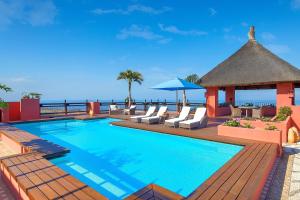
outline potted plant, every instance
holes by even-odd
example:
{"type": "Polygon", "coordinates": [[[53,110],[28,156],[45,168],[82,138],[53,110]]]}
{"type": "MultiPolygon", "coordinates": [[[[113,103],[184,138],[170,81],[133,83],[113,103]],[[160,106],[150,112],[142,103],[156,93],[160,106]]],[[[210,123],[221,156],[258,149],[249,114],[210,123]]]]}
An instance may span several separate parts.
{"type": "Polygon", "coordinates": [[[28,93],[24,92],[22,98],[23,99],[40,99],[42,94],[34,92],[32,92],[28,93]]]}

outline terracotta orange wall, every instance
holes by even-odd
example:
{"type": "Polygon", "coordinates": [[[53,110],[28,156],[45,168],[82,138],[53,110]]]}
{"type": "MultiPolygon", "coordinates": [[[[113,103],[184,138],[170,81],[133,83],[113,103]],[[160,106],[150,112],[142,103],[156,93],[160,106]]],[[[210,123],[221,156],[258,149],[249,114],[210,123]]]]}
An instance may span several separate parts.
{"type": "Polygon", "coordinates": [[[256,128],[264,129],[268,126],[266,125],[274,125],[277,129],[281,131],[281,139],[283,143],[286,143],[288,139],[288,129],[293,126],[293,121],[291,117],[288,117],[285,121],[279,122],[266,122],[259,120],[242,120],[239,122],[243,125],[247,123],[248,123],[252,124],[250,125],[256,128]]]}
{"type": "Polygon", "coordinates": [[[282,138],[281,133],[282,135],[281,131],[274,131],[257,128],[252,129],[239,127],[233,127],[221,125],[219,125],[218,128],[218,135],[232,137],[260,141],[266,142],[275,143],[279,145],[279,152],[277,153],[281,154],[282,138]]]}
{"type": "Polygon", "coordinates": [[[21,116],[21,120],[27,121],[26,120],[40,119],[40,103],[39,99],[22,99],[21,101],[20,108],[21,116]]]}
{"type": "Polygon", "coordinates": [[[9,108],[5,108],[7,109],[0,109],[1,121],[2,122],[8,122],[9,120],[9,108]]]}
{"type": "Polygon", "coordinates": [[[226,87],[225,90],[225,97],[226,103],[230,103],[234,105],[235,103],[235,88],[233,87],[226,87]]]}
{"type": "Polygon", "coordinates": [[[8,102],[9,106],[9,121],[17,121],[21,119],[20,110],[20,102],[8,102]]]}
{"type": "Polygon", "coordinates": [[[100,103],[98,102],[89,102],[88,105],[88,114],[92,115],[96,114],[100,114],[100,103]]]}
{"type": "Polygon", "coordinates": [[[300,106],[291,106],[292,112],[292,116],[291,116],[293,121],[293,125],[295,125],[298,129],[299,131],[300,129],[300,106]]]}
{"type": "Polygon", "coordinates": [[[218,87],[209,87],[208,89],[207,87],[206,97],[206,101],[207,113],[208,117],[216,117],[218,113],[218,87]]]}
{"type": "Polygon", "coordinates": [[[277,84],[277,89],[276,102],[277,112],[279,108],[283,106],[290,106],[294,105],[294,100],[295,96],[294,91],[294,84],[292,83],[281,83],[277,84]]]}

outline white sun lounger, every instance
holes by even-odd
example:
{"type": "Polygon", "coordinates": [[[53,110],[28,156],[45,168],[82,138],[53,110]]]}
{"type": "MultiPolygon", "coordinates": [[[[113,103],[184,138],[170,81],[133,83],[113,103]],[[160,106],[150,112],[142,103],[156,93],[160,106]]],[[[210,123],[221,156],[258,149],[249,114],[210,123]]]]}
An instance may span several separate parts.
{"type": "Polygon", "coordinates": [[[131,105],[130,108],[124,109],[124,115],[134,115],[135,114],[136,106],[137,105],[131,105]]]}
{"type": "Polygon", "coordinates": [[[192,108],[185,106],[184,106],[181,111],[179,117],[177,118],[170,119],[165,121],[165,125],[168,126],[177,128],[179,126],[179,122],[183,121],[187,119],[190,112],[190,109],[192,108]]]}
{"type": "Polygon", "coordinates": [[[195,128],[203,128],[207,126],[208,121],[208,117],[206,115],[206,108],[202,107],[201,108],[197,108],[193,119],[188,119],[190,120],[183,121],[179,123],[179,127],[184,128],[192,129],[195,128]]]}
{"type": "Polygon", "coordinates": [[[161,106],[159,109],[159,110],[155,116],[153,116],[142,118],[142,120],[140,120],[144,123],[152,124],[157,123],[159,123],[167,111],[167,106],[161,106]]]}
{"type": "Polygon", "coordinates": [[[130,118],[132,121],[140,123],[142,118],[149,117],[153,115],[156,109],[156,106],[150,106],[148,109],[147,113],[144,115],[130,117],[130,118]]]}

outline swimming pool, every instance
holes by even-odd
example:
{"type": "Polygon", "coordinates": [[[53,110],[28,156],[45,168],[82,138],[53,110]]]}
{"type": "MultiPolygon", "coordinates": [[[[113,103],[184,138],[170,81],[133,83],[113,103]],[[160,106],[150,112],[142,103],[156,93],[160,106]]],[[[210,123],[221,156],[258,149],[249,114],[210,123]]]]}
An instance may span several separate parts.
{"type": "Polygon", "coordinates": [[[184,196],[188,195],[243,148],[242,146],[233,145],[183,137],[135,129],[114,126],[109,123],[115,120],[108,118],[107,119],[91,120],[64,120],[30,123],[15,124],[14,126],[65,147],[72,151],[63,157],[53,159],[50,161],[63,169],[110,199],[122,199],[151,183],[154,183],[184,196]]]}

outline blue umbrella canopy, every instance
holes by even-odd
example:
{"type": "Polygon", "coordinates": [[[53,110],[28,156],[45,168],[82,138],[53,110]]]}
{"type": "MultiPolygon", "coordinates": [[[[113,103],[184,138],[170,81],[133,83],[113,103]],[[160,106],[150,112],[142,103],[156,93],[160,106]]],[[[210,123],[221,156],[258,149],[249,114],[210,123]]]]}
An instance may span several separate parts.
{"type": "Polygon", "coordinates": [[[200,89],[204,89],[204,88],[200,86],[190,82],[184,80],[179,78],[177,78],[172,80],[164,82],[153,87],[152,88],[152,89],[165,90],[171,91],[184,90],[200,89]]]}

